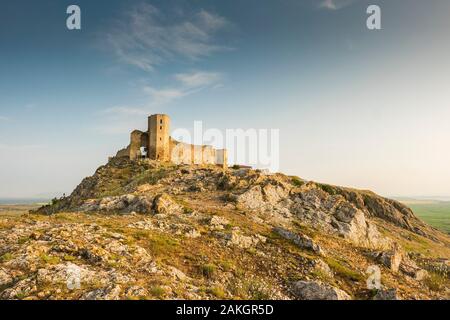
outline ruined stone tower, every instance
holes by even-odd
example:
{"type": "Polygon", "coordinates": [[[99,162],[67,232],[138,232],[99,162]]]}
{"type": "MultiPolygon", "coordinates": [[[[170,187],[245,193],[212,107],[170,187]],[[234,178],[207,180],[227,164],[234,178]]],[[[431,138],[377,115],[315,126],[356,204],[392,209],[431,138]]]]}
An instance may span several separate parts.
{"type": "Polygon", "coordinates": [[[178,164],[217,165],[227,169],[227,149],[215,149],[211,146],[201,145],[193,145],[177,141],[170,137],[170,117],[163,114],[156,114],[148,117],[148,129],[146,132],[138,130],[134,130],[131,134],[130,139],[130,143],[128,147],[119,151],[117,154],[118,157],[128,157],[132,160],[147,158],[149,159],[178,164]]]}
{"type": "Polygon", "coordinates": [[[129,156],[131,160],[135,160],[141,157],[142,155],[141,150],[144,148],[146,151],[148,148],[148,140],[149,142],[148,132],[143,132],[138,130],[134,130],[131,134],[130,141],[129,156]]]}
{"type": "Polygon", "coordinates": [[[156,114],[152,115],[148,118],[149,142],[148,151],[149,158],[162,161],[171,161],[170,148],[170,120],[169,116],[161,114],[156,114]]]}

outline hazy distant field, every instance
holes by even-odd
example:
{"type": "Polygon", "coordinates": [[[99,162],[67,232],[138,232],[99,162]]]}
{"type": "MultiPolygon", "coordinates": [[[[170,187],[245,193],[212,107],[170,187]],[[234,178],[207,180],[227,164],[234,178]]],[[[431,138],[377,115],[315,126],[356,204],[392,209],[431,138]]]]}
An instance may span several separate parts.
{"type": "Polygon", "coordinates": [[[0,203],[0,217],[11,216],[18,215],[26,213],[30,210],[31,210],[35,209],[39,207],[39,205],[28,205],[24,204],[18,205],[1,205],[0,203]]]}
{"type": "Polygon", "coordinates": [[[423,200],[411,199],[405,200],[399,200],[410,207],[414,212],[420,218],[427,223],[435,227],[448,233],[450,233],[450,201],[423,200]]]}

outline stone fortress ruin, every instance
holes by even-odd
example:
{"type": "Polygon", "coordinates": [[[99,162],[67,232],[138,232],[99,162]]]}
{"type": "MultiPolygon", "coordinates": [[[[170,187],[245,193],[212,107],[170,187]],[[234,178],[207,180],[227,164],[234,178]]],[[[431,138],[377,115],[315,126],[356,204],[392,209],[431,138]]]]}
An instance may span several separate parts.
{"type": "Polygon", "coordinates": [[[177,141],[170,136],[170,116],[163,114],[155,114],[148,117],[148,130],[144,132],[139,130],[135,130],[131,132],[130,143],[128,147],[119,151],[116,157],[128,157],[133,161],[147,158],[152,160],[156,160],[164,162],[171,162],[177,164],[195,164],[199,165],[208,164],[214,164],[226,168],[227,166],[227,149],[215,149],[211,146],[205,145],[193,145],[177,141]]]}

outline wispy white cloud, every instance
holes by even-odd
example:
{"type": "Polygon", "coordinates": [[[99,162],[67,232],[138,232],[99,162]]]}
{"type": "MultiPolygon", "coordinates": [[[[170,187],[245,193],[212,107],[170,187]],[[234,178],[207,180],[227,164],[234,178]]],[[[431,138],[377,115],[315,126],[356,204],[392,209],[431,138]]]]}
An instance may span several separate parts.
{"type": "Polygon", "coordinates": [[[358,0],[324,0],[320,3],[319,7],[323,9],[330,10],[338,10],[348,6],[352,4],[358,0]]]}
{"type": "Polygon", "coordinates": [[[102,114],[110,114],[136,116],[146,115],[153,108],[168,104],[176,100],[190,95],[206,89],[215,89],[223,86],[222,82],[224,78],[223,73],[215,72],[196,71],[189,73],[180,73],[173,76],[176,82],[173,86],[161,88],[156,88],[152,86],[144,86],[142,89],[143,93],[148,97],[148,103],[144,106],[139,107],[131,106],[117,106],[103,110],[102,114]]]}
{"type": "Polygon", "coordinates": [[[152,71],[156,66],[168,61],[183,58],[196,60],[210,55],[215,52],[230,49],[215,43],[215,34],[227,28],[230,24],[226,19],[218,15],[202,10],[190,14],[184,13],[175,14],[163,12],[148,3],[141,3],[127,12],[106,36],[107,42],[120,61],[147,71],[152,71]]]}
{"type": "MultiPolygon", "coordinates": [[[[222,32],[234,27],[226,18],[204,10],[186,12],[179,9],[172,11],[163,11],[147,3],[141,3],[124,14],[106,36],[107,45],[121,62],[149,72],[153,70],[160,65],[173,61],[186,60],[198,62],[216,52],[229,50],[233,48],[218,44],[217,36],[222,32]]],[[[135,127],[145,116],[155,112],[158,108],[206,89],[215,89],[223,86],[223,75],[218,72],[197,71],[176,73],[171,76],[169,84],[165,85],[149,84],[142,86],[142,92],[146,102],[140,105],[117,105],[102,111],[104,124],[96,128],[100,133],[111,134],[124,133],[135,127]]]]}
{"type": "Polygon", "coordinates": [[[8,117],[4,116],[0,116],[0,121],[9,121],[12,120],[8,117]]]}
{"type": "Polygon", "coordinates": [[[193,94],[208,88],[212,88],[220,84],[223,79],[223,75],[217,72],[213,72],[195,71],[197,72],[185,73],[180,73],[173,76],[177,83],[177,84],[171,87],[159,89],[149,86],[143,88],[144,92],[149,95],[152,105],[160,105],[169,103],[174,100],[193,94]]]}
{"type": "Polygon", "coordinates": [[[112,114],[119,115],[132,115],[130,116],[137,115],[142,115],[146,114],[145,108],[141,107],[127,106],[116,106],[102,110],[101,114],[108,115],[114,115],[112,114]]]}
{"type": "Polygon", "coordinates": [[[204,87],[214,85],[221,81],[223,77],[222,73],[212,72],[194,72],[192,73],[180,73],[175,75],[175,79],[182,83],[185,87],[192,88],[204,87]]]}
{"type": "Polygon", "coordinates": [[[149,86],[143,88],[145,93],[149,95],[151,101],[151,105],[161,105],[166,104],[172,101],[183,97],[190,94],[189,91],[182,88],[165,88],[159,89],[149,86]]]}

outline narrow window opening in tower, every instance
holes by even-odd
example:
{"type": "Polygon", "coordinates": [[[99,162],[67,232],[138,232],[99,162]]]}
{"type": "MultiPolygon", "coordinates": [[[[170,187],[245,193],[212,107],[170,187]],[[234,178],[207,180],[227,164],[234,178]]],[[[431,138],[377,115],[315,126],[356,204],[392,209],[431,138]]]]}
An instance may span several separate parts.
{"type": "Polygon", "coordinates": [[[163,122],[162,118],[161,120],[160,118],[160,124],[164,123],[163,122]]]}
{"type": "Polygon", "coordinates": [[[160,137],[160,141],[162,141],[162,137],[160,137]]]}
{"type": "Polygon", "coordinates": [[[162,126],[160,126],[160,130],[162,130],[162,126]]]}

